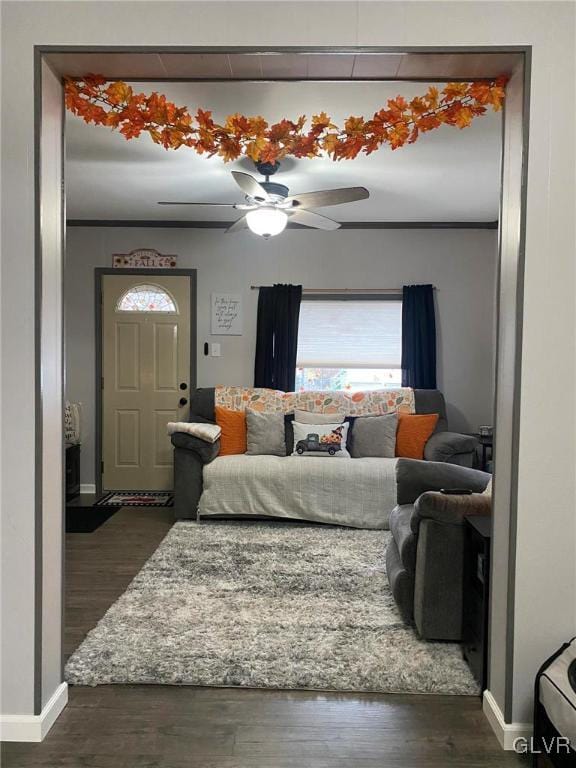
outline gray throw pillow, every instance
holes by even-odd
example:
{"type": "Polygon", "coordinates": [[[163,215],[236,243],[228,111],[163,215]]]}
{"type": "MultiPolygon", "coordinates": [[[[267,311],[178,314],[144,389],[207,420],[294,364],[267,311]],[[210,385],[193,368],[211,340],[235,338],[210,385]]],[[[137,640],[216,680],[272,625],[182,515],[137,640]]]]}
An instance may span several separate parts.
{"type": "Polygon", "coordinates": [[[247,455],[267,455],[286,456],[286,449],[284,427],[284,413],[264,413],[247,409],[246,413],[247,433],[247,455]]]}
{"type": "Polygon", "coordinates": [[[352,432],[353,437],[350,449],[352,458],[378,457],[383,458],[395,458],[396,435],[398,419],[397,413],[385,414],[387,415],[359,417],[355,419],[352,432]]]}

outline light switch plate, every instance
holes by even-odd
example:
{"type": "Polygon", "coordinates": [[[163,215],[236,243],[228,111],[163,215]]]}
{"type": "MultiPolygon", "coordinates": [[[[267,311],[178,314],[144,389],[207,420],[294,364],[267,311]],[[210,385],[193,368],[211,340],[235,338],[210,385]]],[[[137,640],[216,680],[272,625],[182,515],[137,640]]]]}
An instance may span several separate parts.
{"type": "Polygon", "coordinates": [[[214,357],[220,357],[221,355],[221,347],[220,343],[212,343],[211,346],[211,356],[214,357]]]}

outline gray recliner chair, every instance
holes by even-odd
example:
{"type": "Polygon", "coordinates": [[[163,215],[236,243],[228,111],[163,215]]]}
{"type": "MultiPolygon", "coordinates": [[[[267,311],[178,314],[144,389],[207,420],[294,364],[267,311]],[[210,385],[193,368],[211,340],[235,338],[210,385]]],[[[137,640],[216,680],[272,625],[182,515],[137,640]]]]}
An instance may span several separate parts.
{"type": "Polygon", "coordinates": [[[488,473],[448,463],[399,459],[396,468],[397,492],[397,505],[389,516],[392,539],[386,554],[386,569],[395,600],[405,621],[414,624],[418,633],[423,639],[460,641],[462,632],[462,608],[464,541],[464,516],[470,514],[491,514],[491,497],[482,493],[486,488],[491,477],[488,473]],[[440,489],[469,489],[473,494],[450,495],[439,493],[440,489]]]}

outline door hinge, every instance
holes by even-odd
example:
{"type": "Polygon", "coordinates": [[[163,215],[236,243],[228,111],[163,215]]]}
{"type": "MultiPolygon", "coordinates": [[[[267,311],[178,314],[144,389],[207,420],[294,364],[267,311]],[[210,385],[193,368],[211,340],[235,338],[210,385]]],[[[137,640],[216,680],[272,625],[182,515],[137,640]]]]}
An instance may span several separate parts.
{"type": "Polygon", "coordinates": [[[103,391],[104,387],[104,377],[101,377],[101,388],[103,391]]]}
{"type": "Polygon", "coordinates": [[[104,463],[105,462],[101,461],[101,473],[103,476],[104,472],[104,463]]]}

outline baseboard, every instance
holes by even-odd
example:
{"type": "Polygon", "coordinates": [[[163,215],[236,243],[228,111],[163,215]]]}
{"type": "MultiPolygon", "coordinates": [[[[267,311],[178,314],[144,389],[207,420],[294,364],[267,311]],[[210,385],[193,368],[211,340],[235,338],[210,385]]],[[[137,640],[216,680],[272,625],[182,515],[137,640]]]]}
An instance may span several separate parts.
{"type": "Polygon", "coordinates": [[[42,742],[56,720],[68,702],[68,688],[67,683],[63,682],[58,687],[39,715],[0,715],[0,740],[8,742],[42,742]]]}
{"type": "Polygon", "coordinates": [[[483,711],[493,730],[503,750],[514,750],[515,742],[518,738],[528,739],[531,737],[533,728],[531,723],[506,723],[503,714],[494,697],[489,690],[485,690],[483,696],[483,711]]]}
{"type": "Polygon", "coordinates": [[[80,494],[96,494],[96,485],[94,484],[81,484],[80,487],[80,494]]]}

